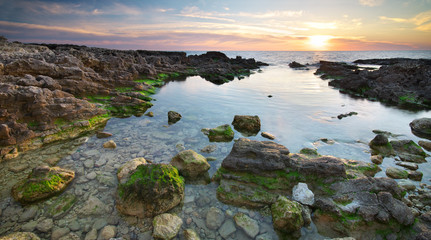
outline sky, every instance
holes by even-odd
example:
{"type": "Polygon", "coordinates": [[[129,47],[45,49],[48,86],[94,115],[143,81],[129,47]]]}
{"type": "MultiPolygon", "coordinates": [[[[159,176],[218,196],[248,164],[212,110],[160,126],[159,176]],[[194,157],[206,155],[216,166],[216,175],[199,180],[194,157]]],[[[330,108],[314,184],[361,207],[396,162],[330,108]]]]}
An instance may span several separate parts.
{"type": "Polygon", "coordinates": [[[154,1],[142,0],[0,0],[0,34],[12,41],[39,43],[63,43],[119,49],[144,49],[148,50],[201,51],[215,50],[224,51],[328,51],[385,50],[431,50],[431,0],[266,0],[160,0],[154,1]]]}

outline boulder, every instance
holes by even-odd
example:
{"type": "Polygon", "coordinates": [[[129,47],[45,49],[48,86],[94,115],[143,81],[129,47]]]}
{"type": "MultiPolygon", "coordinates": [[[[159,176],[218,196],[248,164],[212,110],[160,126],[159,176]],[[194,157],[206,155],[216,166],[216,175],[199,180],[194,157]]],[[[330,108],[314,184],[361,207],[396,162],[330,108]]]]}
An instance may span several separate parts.
{"type": "Polygon", "coordinates": [[[141,218],[146,217],[152,217],[167,211],[178,205],[184,199],[184,181],[182,177],[180,177],[177,169],[171,165],[165,164],[143,164],[138,166],[133,174],[132,173],[126,182],[118,184],[116,204],[118,211],[126,215],[137,216],[141,218]]]}
{"type": "Polygon", "coordinates": [[[422,140],[418,142],[419,146],[420,146],[426,150],[431,152],[431,142],[429,141],[422,141],[422,140]]]}
{"type": "Polygon", "coordinates": [[[289,67],[292,68],[304,68],[307,66],[305,65],[304,65],[295,61],[294,61],[290,63],[289,62],[289,67]]]}
{"type": "Polygon", "coordinates": [[[246,135],[255,135],[259,132],[261,127],[260,118],[257,116],[239,115],[235,115],[234,119],[232,123],[232,124],[236,130],[246,135]]]}
{"type": "Polygon", "coordinates": [[[116,226],[109,225],[104,227],[103,228],[100,232],[98,238],[98,240],[107,240],[115,238],[117,230],[116,226]]]}
{"type": "Polygon", "coordinates": [[[173,124],[177,122],[182,118],[181,114],[178,113],[174,111],[169,111],[168,114],[168,122],[169,124],[173,124]]]}
{"type": "Polygon", "coordinates": [[[294,187],[292,191],[292,199],[302,204],[312,206],[314,203],[314,194],[308,187],[306,183],[303,183],[301,182],[294,186],[294,187]]]}
{"type": "Polygon", "coordinates": [[[393,148],[395,153],[404,161],[420,163],[426,162],[425,157],[426,159],[427,155],[420,146],[415,143],[414,141],[410,140],[401,140],[397,141],[391,141],[390,144],[391,144],[393,148]]]}
{"type": "Polygon", "coordinates": [[[412,133],[418,136],[419,137],[426,138],[431,140],[431,118],[419,118],[421,119],[416,119],[414,120],[409,124],[411,129],[412,133]]]}
{"type": "Polygon", "coordinates": [[[223,223],[225,219],[225,215],[223,211],[215,207],[211,207],[207,213],[206,218],[206,227],[207,225],[208,229],[215,230],[219,229],[220,227],[223,223]]]}
{"type": "Polygon", "coordinates": [[[136,158],[124,164],[118,169],[117,174],[117,178],[119,182],[119,183],[124,184],[130,177],[130,176],[135,170],[138,166],[143,164],[147,164],[147,161],[144,159],[146,158],[136,158]]]}
{"type": "Polygon", "coordinates": [[[271,205],[271,210],[273,222],[274,229],[287,233],[293,233],[299,231],[304,224],[304,221],[302,217],[302,206],[297,202],[288,200],[285,196],[280,196],[275,203],[271,205]]]}
{"type": "Polygon", "coordinates": [[[29,232],[15,232],[17,233],[12,233],[5,236],[0,237],[0,240],[40,240],[40,239],[36,234],[29,232]]]}
{"type": "MultiPolygon", "coordinates": [[[[232,141],[234,137],[234,133],[231,127],[227,124],[225,124],[212,129],[209,129],[207,134],[210,141],[213,142],[228,142],[232,141]]],[[[205,129],[201,130],[205,133],[207,131],[204,131],[205,129]]]]}
{"type": "Polygon", "coordinates": [[[245,232],[250,238],[254,238],[259,232],[259,226],[256,220],[255,220],[251,218],[247,215],[243,213],[240,212],[234,215],[234,220],[237,226],[245,232]]]}
{"type": "Polygon", "coordinates": [[[410,171],[408,174],[408,178],[415,181],[421,181],[423,177],[423,173],[419,171],[410,171]]]}
{"type": "Polygon", "coordinates": [[[205,157],[199,154],[192,150],[186,150],[179,153],[174,157],[172,159],[170,163],[172,165],[177,168],[180,174],[186,177],[194,178],[205,173],[209,170],[210,166],[205,157]]]}
{"type": "Polygon", "coordinates": [[[34,202],[51,197],[60,193],[65,190],[69,183],[74,179],[75,175],[74,171],[57,167],[40,166],[33,169],[26,179],[15,184],[12,188],[12,195],[15,200],[25,204],[34,202]]]}
{"type": "Polygon", "coordinates": [[[374,139],[370,141],[369,145],[373,152],[382,156],[390,156],[394,154],[394,152],[391,144],[386,136],[382,134],[377,134],[374,139]]]}
{"type": "Polygon", "coordinates": [[[183,223],[182,219],[177,216],[171,214],[165,213],[162,214],[157,216],[156,216],[153,221],[153,237],[157,239],[169,240],[174,238],[178,233],[183,223]]]}
{"type": "Polygon", "coordinates": [[[408,177],[408,172],[404,170],[398,168],[392,167],[388,167],[386,170],[386,175],[394,179],[407,179],[408,177]]]}
{"type": "Polygon", "coordinates": [[[199,235],[192,229],[185,229],[183,232],[183,234],[186,240],[200,240],[199,235]]]}

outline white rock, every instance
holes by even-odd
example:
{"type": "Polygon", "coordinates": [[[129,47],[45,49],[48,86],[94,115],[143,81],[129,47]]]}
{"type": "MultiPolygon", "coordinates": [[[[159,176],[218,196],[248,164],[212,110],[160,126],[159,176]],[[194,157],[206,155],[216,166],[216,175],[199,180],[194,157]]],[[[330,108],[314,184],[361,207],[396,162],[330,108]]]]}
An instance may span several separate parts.
{"type": "Polygon", "coordinates": [[[293,188],[292,192],[293,200],[297,201],[305,205],[313,205],[314,203],[314,194],[308,187],[306,183],[299,183],[293,188]]]}

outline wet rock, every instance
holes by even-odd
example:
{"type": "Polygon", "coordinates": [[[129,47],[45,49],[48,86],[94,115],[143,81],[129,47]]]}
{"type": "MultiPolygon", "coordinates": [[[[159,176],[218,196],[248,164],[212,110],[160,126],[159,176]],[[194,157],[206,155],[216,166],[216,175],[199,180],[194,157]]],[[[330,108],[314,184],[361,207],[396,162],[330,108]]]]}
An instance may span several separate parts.
{"type": "Polygon", "coordinates": [[[75,233],[72,232],[58,239],[61,240],[79,240],[82,238],[75,233]]]}
{"type": "Polygon", "coordinates": [[[38,210],[38,207],[36,206],[32,206],[25,210],[19,217],[19,222],[26,222],[33,219],[36,215],[38,210]]]}
{"type": "Polygon", "coordinates": [[[398,141],[392,141],[390,142],[396,154],[399,156],[401,160],[410,162],[414,162],[419,163],[426,162],[425,157],[427,157],[427,155],[423,150],[421,147],[411,140],[402,140],[398,141]]]}
{"type": "Polygon", "coordinates": [[[431,151],[431,142],[429,141],[422,141],[422,140],[418,142],[419,146],[420,146],[426,150],[429,151],[431,151]]]}
{"type": "Polygon", "coordinates": [[[97,175],[97,173],[93,171],[84,176],[88,179],[91,180],[92,180],[96,179],[97,175]]]}
{"type": "Polygon", "coordinates": [[[421,119],[416,119],[414,120],[409,124],[411,129],[412,133],[420,137],[426,138],[431,140],[431,118],[419,118],[421,119]]]}
{"type": "Polygon", "coordinates": [[[379,200],[379,201],[390,213],[400,224],[407,226],[413,224],[414,220],[414,217],[409,207],[408,207],[399,200],[394,198],[393,197],[390,193],[386,192],[380,192],[377,196],[379,200]]]}
{"type": "Polygon", "coordinates": [[[182,177],[180,177],[177,169],[171,165],[163,164],[142,164],[137,167],[135,171],[124,184],[119,183],[116,199],[116,207],[122,214],[141,217],[151,217],[165,212],[171,209],[180,203],[184,197],[184,181],[182,177]]]}
{"type": "Polygon", "coordinates": [[[21,230],[25,232],[33,232],[35,229],[38,223],[37,221],[31,221],[27,223],[26,223],[21,226],[21,230]]]}
{"type": "Polygon", "coordinates": [[[104,143],[103,146],[104,148],[115,149],[117,147],[116,143],[112,140],[109,141],[104,143]]]}
{"type": "Polygon", "coordinates": [[[174,238],[178,233],[183,223],[182,219],[174,215],[165,213],[155,217],[153,221],[153,237],[155,238],[162,239],[166,239],[166,240],[174,238]]]}
{"type": "Polygon", "coordinates": [[[152,112],[147,112],[149,113],[145,114],[146,116],[150,117],[154,117],[154,113],[152,112]]]}
{"type": "Polygon", "coordinates": [[[25,170],[29,167],[28,164],[24,163],[25,164],[20,164],[14,165],[9,167],[9,171],[16,173],[17,173],[21,172],[25,170]]]}
{"type": "Polygon", "coordinates": [[[268,139],[273,140],[276,138],[273,134],[267,132],[263,132],[262,131],[261,136],[268,139]]]}
{"type": "Polygon", "coordinates": [[[217,145],[213,144],[214,145],[210,145],[206,146],[202,149],[200,151],[205,153],[209,153],[213,152],[217,149],[217,145]]]}
{"type": "Polygon", "coordinates": [[[388,138],[385,136],[381,134],[377,134],[374,139],[370,141],[369,145],[373,152],[381,155],[382,156],[390,156],[394,154],[394,152],[392,146],[389,142],[388,138]]]}
{"type": "Polygon", "coordinates": [[[86,216],[97,215],[101,215],[105,213],[106,212],[105,209],[106,204],[104,203],[98,198],[94,196],[90,196],[87,201],[84,202],[83,206],[78,212],[83,215],[86,216]]]}
{"type": "Polygon", "coordinates": [[[412,170],[416,170],[418,169],[418,165],[416,163],[404,162],[396,162],[396,165],[412,170]]]}
{"type": "Polygon", "coordinates": [[[371,158],[371,162],[375,163],[373,164],[378,164],[378,165],[382,164],[383,160],[383,156],[379,155],[372,155],[371,158]]]}
{"type": "Polygon", "coordinates": [[[95,229],[91,229],[85,236],[84,240],[96,240],[97,238],[97,230],[95,229]]]}
{"type": "Polygon", "coordinates": [[[145,158],[136,158],[124,164],[118,169],[117,174],[117,178],[119,182],[119,183],[124,184],[133,172],[138,166],[143,164],[147,164],[147,162],[145,158]]]}
{"type": "Polygon", "coordinates": [[[234,126],[235,130],[247,135],[255,135],[259,132],[261,127],[260,118],[257,116],[239,115],[235,115],[232,125],[234,126]]]}
{"type": "Polygon", "coordinates": [[[316,149],[308,148],[304,148],[300,150],[300,154],[302,154],[309,158],[316,158],[321,156],[317,151],[316,149]]]}
{"type": "Polygon", "coordinates": [[[219,229],[219,227],[223,224],[225,217],[224,212],[219,209],[215,207],[211,207],[208,212],[206,216],[206,227],[207,225],[208,229],[215,230],[219,229]]]}
{"type": "Polygon", "coordinates": [[[168,114],[168,123],[170,124],[174,124],[179,121],[182,117],[181,114],[178,113],[174,111],[169,111],[168,114]]]}
{"type": "Polygon", "coordinates": [[[114,134],[107,132],[97,132],[96,136],[98,136],[96,137],[100,139],[103,138],[107,138],[112,136],[114,134]]]}
{"type": "Polygon", "coordinates": [[[36,227],[37,230],[41,232],[46,233],[50,232],[53,227],[53,220],[51,219],[46,219],[39,221],[36,227]]]}
{"type": "Polygon", "coordinates": [[[259,226],[256,220],[255,220],[251,218],[247,215],[241,212],[236,214],[235,213],[234,220],[237,226],[245,232],[249,237],[254,238],[259,232],[259,226]]]}
{"type": "Polygon", "coordinates": [[[205,173],[209,170],[210,166],[207,161],[206,158],[192,150],[186,150],[179,153],[174,157],[172,159],[170,163],[172,165],[177,168],[181,175],[185,176],[186,177],[194,178],[205,173]]]}
{"type": "Polygon", "coordinates": [[[104,219],[103,219],[100,218],[96,220],[93,224],[92,228],[97,230],[97,231],[103,228],[104,227],[108,224],[106,220],[104,219]]]}
{"type": "Polygon", "coordinates": [[[205,132],[203,133],[208,132],[208,137],[211,142],[228,142],[232,141],[234,137],[234,133],[230,126],[227,124],[225,124],[212,129],[209,129],[208,131],[204,129],[201,131],[205,132]]]}
{"type": "Polygon", "coordinates": [[[346,178],[346,170],[345,165],[343,161],[335,157],[329,156],[324,156],[317,158],[311,159],[304,161],[303,159],[298,162],[298,169],[300,173],[307,175],[312,175],[316,176],[320,178],[331,177],[335,177],[346,178]]]}
{"type": "Polygon", "coordinates": [[[30,203],[45,199],[55,195],[63,191],[73,179],[74,179],[75,175],[74,171],[55,167],[42,166],[34,168],[27,178],[13,186],[12,191],[12,195],[16,201],[23,203],[30,203]]]}
{"type": "Polygon", "coordinates": [[[338,115],[337,118],[341,120],[342,119],[346,117],[353,116],[354,115],[358,115],[358,113],[356,112],[348,112],[350,113],[342,114],[338,115]]]}
{"type": "Polygon", "coordinates": [[[0,236],[0,240],[20,240],[40,240],[40,239],[36,234],[29,232],[18,232],[16,233],[12,233],[8,235],[1,237],[0,236]]]}
{"type": "Polygon", "coordinates": [[[117,230],[115,226],[109,225],[107,226],[106,226],[101,230],[97,239],[102,240],[108,240],[114,238],[116,235],[117,230]]]}
{"type": "Polygon", "coordinates": [[[70,233],[70,229],[66,227],[67,228],[56,228],[52,231],[51,238],[52,240],[56,240],[59,239],[64,236],[70,233]]]}
{"type": "Polygon", "coordinates": [[[183,234],[186,240],[200,240],[200,239],[197,233],[192,229],[185,229],[183,232],[183,234]]]}
{"type": "Polygon", "coordinates": [[[408,178],[415,181],[421,181],[423,176],[423,173],[419,171],[410,171],[408,174],[408,178]]]}
{"type": "Polygon", "coordinates": [[[292,68],[306,68],[306,65],[301,64],[295,61],[294,61],[290,63],[289,62],[289,67],[292,68]]]}
{"type": "Polygon", "coordinates": [[[218,231],[220,235],[221,235],[223,239],[226,239],[237,230],[236,229],[234,222],[230,219],[227,219],[219,229],[218,231]]]}
{"type": "Polygon", "coordinates": [[[308,187],[306,183],[301,183],[301,182],[294,186],[294,187],[292,191],[292,199],[302,204],[312,206],[314,203],[314,194],[308,187]]]}
{"type": "Polygon", "coordinates": [[[270,234],[266,233],[259,235],[256,237],[256,240],[273,240],[272,236],[270,234]]]}
{"type": "Polygon", "coordinates": [[[51,204],[47,210],[47,214],[51,217],[55,219],[57,219],[61,218],[73,207],[77,200],[77,197],[73,194],[65,193],[60,196],[51,204]]]}
{"type": "Polygon", "coordinates": [[[297,202],[288,200],[285,196],[280,196],[275,203],[271,206],[271,210],[273,221],[274,229],[287,233],[293,233],[299,231],[304,224],[302,216],[302,206],[297,202]]]}
{"type": "Polygon", "coordinates": [[[408,172],[404,170],[398,168],[392,167],[388,167],[386,170],[386,175],[394,179],[407,179],[408,177],[408,172]]]}

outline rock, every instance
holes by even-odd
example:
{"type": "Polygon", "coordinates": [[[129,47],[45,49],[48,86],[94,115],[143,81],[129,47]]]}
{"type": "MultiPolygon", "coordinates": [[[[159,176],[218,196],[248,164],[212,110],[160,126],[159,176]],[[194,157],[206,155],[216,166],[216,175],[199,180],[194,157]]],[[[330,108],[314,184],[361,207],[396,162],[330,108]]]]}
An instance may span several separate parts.
{"type": "Polygon", "coordinates": [[[261,136],[268,139],[273,140],[276,138],[273,134],[267,132],[263,132],[262,131],[261,136]]]}
{"type": "Polygon", "coordinates": [[[51,238],[52,240],[56,240],[59,239],[64,236],[70,233],[70,229],[66,227],[67,228],[57,228],[52,231],[51,238]]]}
{"type": "Polygon", "coordinates": [[[79,209],[78,213],[84,216],[99,215],[101,215],[105,213],[105,208],[106,204],[101,201],[101,200],[94,196],[90,196],[87,201],[83,204],[83,207],[79,209]]]}
{"type": "Polygon", "coordinates": [[[394,179],[407,179],[408,177],[408,172],[404,170],[402,170],[398,168],[392,167],[388,167],[386,170],[386,175],[394,179]]]}
{"type": "Polygon", "coordinates": [[[230,235],[236,231],[236,228],[234,223],[231,219],[227,219],[219,229],[218,231],[220,235],[221,235],[223,239],[228,239],[230,235]]]}
{"type": "Polygon", "coordinates": [[[234,215],[234,220],[237,226],[245,232],[249,237],[254,238],[259,232],[259,226],[256,220],[255,220],[251,218],[247,215],[241,212],[234,215]]]}
{"type": "Polygon", "coordinates": [[[294,200],[301,203],[302,204],[312,206],[314,203],[314,194],[308,187],[306,183],[301,183],[301,182],[294,186],[294,187],[292,191],[292,196],[293,200],[294,200]]]}
{"type": "Polygon", "coordinates": [[[118,169],[117,174],[117,178],[119,182],[119,183],[124,184],[130,176],[135,170],[138,166],[143,164],[147,164],[147,162],[145,158],[136,158],[124,164],[118,169]]]}
{"type": "Polygon", "coordinates": [[[200,239],[197,233],[192,229],[185,229],[183,232],[183,234],[186,240],[200,240],[200,239]]]}
{"type": "Polygon", "coordinates": [[[235,142],[231,151],[227,157],[222,161],[222,167],[230,170],[255,172],[279,170],[285,169],[290,163],[289,154],[289,150],[285,147],[279,144],[269,141],[262,141],[264,142],[255,141],[243,138],[241,138],[236,142],[235,142]]]}
{"type": "Polygon", "coordinates": [[[60,238],[58,239],[61,240],[79,240],[82,238],[76,234],[72,232],[68,234],[67,235],[60,238]]]}
{"type": "Polygon", "coordinates": [[[19,217],[18,223],[19,222],[26,222],[33,219],[36,215],[38,210],[38,207],[36,206],[32,206],[25,210],[19,217]]]}
{"type": "Polygon", "coordinates": [[[23,171],[29,167],[28,164],[16,164],[18,165],[14,165],[9,167],[9,171],[16,173],[22,172],[23,171]]]}
{"type": "Polygon", "coordinates": [[[114,134],[107,132],[97,132],[96,136],[98,136],[96,137],[100,139],[103,138],[107,138],[112,136],[114,134]]]}
{"type": "Polygon", "coordinates": [[[422,140],[418,142],[419,146],[420,146],[426,150],[431,152],[431,142],[429,141],[422,141],[422,140]]]}
{"type": "Polygon", "coordinates": [[[316,158],[321,156],[317,151],[316,149],[308,148],[304,148],[300,150],[300,154],[302,154],[309,158],[316,158]]]}
{"type": "Polygon", "coordinates": [[[353,116],[354,115],[358,115],[358,113],[356,112],[348,112],[350,113],[342,114],[341,114],[336,117],[340,120],[346,117],[353,116]]]}
{"type": "Polygon", "coordinates": [[[174,238],[178,233],[183,223],[182,219],[174,215],[165,213],[155,217],[153,221],[153,237],[155,238],[168,240],[174,238]]]}
{"type": "Polygon", "coordinates": [[[73,194],[65,193],[60,196],[51,204],[47,210],[47,214],[51,217],[55,219],[57,219],[61,218],[73,207],[77,200],[77,197],[73,194]]]}
{"type": "Polygon", "coordinates": [[[411,129],[412,133],[419,137],[421,137],[426,138],[431,140],[431,118],[419,118],[421,119],[416,119],[414,120],[409,124],[411,129]]]}
{"type": "Polygon", "coordinates": [[[426,162],[425,157],[427,157],[427,155],[423,150],[421,147],[411,140],[402,140],[398,141],[392,141],[390,142],[396,154],[404,161],[415,162],[419,163],[426,162]]]}
{"type": "Polygon", "coordinates": [[[209,170],[210,166],[207,161],[206,158],[192,150],[186,150],[179,153],[174,157],[172,159],[170,163],[172,165],[177,168],[181,175],[185,176],[186,177],[194,178],[205,173],[209,170]]]}
{"type": "Polygon", "coordinates": [[[39,221],[36,227],[37,230],[44,233],[48,233],[53,227],[53,220],[51,219],[45,219],[40,221],[39,221]]]}
{"type": "Polygon", "coordinates": [[[318,158],[310,159],[306,160],[302,159],[298,162],[298,171],[302,174],[313,176],[320,178],[331,178],[329,177],[337,178],[335,177],[342,178],[346,178],[346,171],[345,164],[342,160],[332,156],[324,156],[318,158]]]}
{"type": "Polygon", "coordinates": [[[95,229],[91,229],[85,236],[84,240],[96,240],[97,238],[97,230],[95,229]]]}
{"type": "Polygon", "coordinates": [[[96,179],[97,175],[97,173],[93,171],[84,176],[88,179],[91,180],[92,180],[96,179]]]}
{"type": "Polygon", "coordinates": [[[418,165],[416,163],[404,162],[396,162],[396,165],[412,170],[416,170],[418,169],[418,165]]]}
{"type": "Polygon", "coordinates": [[[280,196],[275,203],[271,206],[271,210],[273,221],[274,229],[287,233],[293,233],[299,231],[304,224],[302,216],[302,206],[297,202],[288,200],[285,196],[280,196]]]}
{"type": "Polygon", "coordinates": [[[236,130],[244,134],[249,135],[255,135],[259,132],[261,127],[260,118],[257,116],[239,115],[235,115],[232,124],[236,130]]]}
{"type": "Polygon", "coordinates": [[[97,239],[100,240],[108,240],[114,238],[116,235],[117,230],[115,226],[109,225],[107,226],[106,226],[101,230],[97,239]]]}
{"type": "Polygon", "coordinates": [[[410,171],[408,174],[408,178],[415,181],[421,181],[423,176],[423,173],[419,171],[410,171]]]}
{"type": "Polygon", "coordinates": [[[234,137],[234,133],[230,126],[227,124],[225,124],[212,129],[209,129],[208,132],[208,137],[211,142],[228,142],[232,141],[234,137]]]}
{"type": "Polygon", "coordinates": [[[12,187],[12,195],[15,200],[25,204],[34,202],[51,197],[65,190],[69,183],[74,179],[75,175],[74,171],[60,168],[56,167],[40,166],[33,169],[32,171],[26,179],[16,184],[12,187]]]}
{"type": "Polygon", "coordinates": [[[169,111],[168,114],[168,123],[170,124],[174,124],[179,121],[182,117],[181,114],[178,113],[174,111],[169,111]]]}
{"type": "Polygon", "coordinates": [[[378,164],[378,165],[382,164],[383,160],[383,156],[379,155],[372,155],[371,158],[371,162],[375,163],[373,164],[378,164]]]}
{"type": "Polygon", "coordinates": [[[116,143],[112,140],[105,142],[103,145],[104,148],[115,149],[117,147],[116,143]]]}
{"type": "Polygon", "coordinates": [[[100,218],[96,220],[93,224],[92,228],[97,230],[98,231],[104,227],[108,224],[106,220],[101,218],[100,218]]]}
{"type": "Polygon", "coordinates": [[[27,232],[33,232],[35,229],[38,223],[37,221],[31,221],[27,223],[22,225],[21,228],[22,231],[27,232]]]}
{"type": "Polygon", "coordinates": [[[214,145],[210,145],[206,146],[202,149],[200,151],[205,153],[209,153],[213,152],[217,149],[217,145],[213,144],[214,145]]]}
{"type": "Polygon", "coordinates": [[[150,117],[154,117],[154,113],[152,112],[147,112],[149,113],[145,114],[146,116],[150,117]]]}
{"type": "Polygon", "coordinates": [[[393,198],[391,194],[387,192],[379,192],[377,195],[379,201],[390,213],[397,221],[399,223],[405,226],[408,226],[413,224],[415,219],[413,214],[409,207],[408,207],[403,203],[400,200],[393,198]]]}
{"type": "Polygon", "coordinates": [[[382,156],[390,156],[394,154],[394,152],[392,146],[389,142],[388,138],[385,136],[381,134],[377,134],[374,139],[370,141],[369,145],[373,152],[378,154],[382,156]]]}
{"type": "Polygon", "coordinates": [[[0,240],[40,240],[40,239],[36,234],[29,232],[18,232],[16,233],[12,233],[8,235],[0,237],[0,240]]]}
{"type": "Polygon", "coordinates": [[[306,65],[301,64],[295,61],[294,61],[290,63],[289,62],[289,67],[294,68],[306,68],[306,65]]]}
{"type": "Polygon", "coordinates": [[[208,229],[215,230],[219,229],[219,227],[223,224],[225,217],[224,212],[219,209],[215,207],[211,207],[207,213],[206,218],[206,227],[207,225],[208,229]]]}
{"type": "Polygon", "coordinates": [[[215,161],[218,159],[214,157],[207,157],[206,160],[209,161],[215,161]]]}
{"type": "Polygon", "coordinates": [[[142,164],[137,167],[135,171],[124,184],[120,183],[118,186],[116,198],[116,206],[119,211],[120,212],[126,215],[137,216],[141,218],[146,217],[151,217],[165,212],[171,209],[180,203],[184,197],[184,181],[182,177],[180,177],[177,169],[171,165],[163,164],[142,164]]]}

